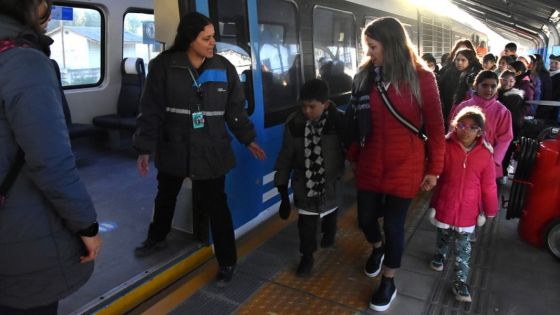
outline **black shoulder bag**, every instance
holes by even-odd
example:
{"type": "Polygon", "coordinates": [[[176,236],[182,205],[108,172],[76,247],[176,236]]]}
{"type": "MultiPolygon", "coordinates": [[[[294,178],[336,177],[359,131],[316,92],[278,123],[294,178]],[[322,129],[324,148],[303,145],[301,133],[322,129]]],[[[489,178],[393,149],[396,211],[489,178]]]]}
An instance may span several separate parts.
{"type": "MultiPolygon", "coordinates": [[[[14,183],[19,173],[23,166],[24,162],[24,153],[22,149],[18,145],[18,150],[15,158],[11,167],[6,176],[0,185],[0,207],[4,204],[6,200],[8,191],[14,183]]],[[[3,41],[0,41],[0,53],[1,53],[17,46],[13,40],[7,40],[3,41]]]]}
{"type": "Polygon", "coordinates": [[[426,135],[420,130],[405,118],[401,116],[399,112],[394,108],[387,94],[387,92],[381,80],[376,81],[377,88],[385,105],[391,114],[402,124],[409,129],[419,137],[423,141],[427,141],[428,139],[426,135]]]}

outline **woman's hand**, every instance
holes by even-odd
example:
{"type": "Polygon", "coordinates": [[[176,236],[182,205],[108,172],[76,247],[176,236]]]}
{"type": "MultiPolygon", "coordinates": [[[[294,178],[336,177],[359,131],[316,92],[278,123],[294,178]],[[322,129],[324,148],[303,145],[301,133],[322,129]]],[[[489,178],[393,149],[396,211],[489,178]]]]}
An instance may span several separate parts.
{"type": "Polygon", "coordinates": [[[434,187],[436,186],[438,177],[436,175],[432,175],[428,174],[427,176],[426,174],[420,186],[423,191],[429,191],[434,187]]]}
{"type": "Polygon", "coordinates": [[[138,171],[141,176],[145,176],[148,174],[149,170],[149,154],[140,154],[138,157],[137,161],[137,165],[138,171]]]}
{"type": "Polygon", "coordinates": [[[92,261],[97,257],[99,253],[101,248],[102,242],[101,238],[99,234],[96,235],[92,237],[80,236],[81,239],[87,251],[87,256],[80,256],[80,263],[86,263],[92,261]]]}
{"type": "Polygon", "coordinates": [[[263,160],[266,159],[266,154],[264,150],[256,143],[255,142],[251,142],[247,147],[248,149],[255,158],[259,160],[263,160]]]}

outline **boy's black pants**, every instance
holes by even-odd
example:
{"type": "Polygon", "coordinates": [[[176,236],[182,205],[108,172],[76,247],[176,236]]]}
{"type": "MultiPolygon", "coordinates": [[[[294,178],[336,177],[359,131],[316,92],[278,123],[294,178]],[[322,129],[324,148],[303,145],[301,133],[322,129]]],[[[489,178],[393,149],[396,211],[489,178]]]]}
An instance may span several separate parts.
{"type": "MultiPolygon", "coordinates": [[[[225,192],[225,176],[213,179],[201,180],[193,180],[193,206],[208,216],[210,224],[216,257],[220,266],[235,266],[237,258],[234,233],[232,219],[225,192]]],[[[161,172],[157,174],[158,186],[158,191],[155,200],[155,205],[153,221],[150,225],[148,235],[151,240],[157,241],[161,241],[165,239],[170,230],[176,203],[176,199],[182,185],[184,178],[172,176],[161,172]]]]}
{"type": "MultiPolygon", "coordinates": [[[[317,249],[317,240],[316,238],[319,215],[312,215],[298,214],[298,228],[300,240],[300,253],[303,255],[312,255],[317,249]]],[[[323,217],[321,223],[321,230],[323,234],[323,237],[330,237],[334,238],[336,232],[337,220],[337,215],[338,209],[323,217]]]]}

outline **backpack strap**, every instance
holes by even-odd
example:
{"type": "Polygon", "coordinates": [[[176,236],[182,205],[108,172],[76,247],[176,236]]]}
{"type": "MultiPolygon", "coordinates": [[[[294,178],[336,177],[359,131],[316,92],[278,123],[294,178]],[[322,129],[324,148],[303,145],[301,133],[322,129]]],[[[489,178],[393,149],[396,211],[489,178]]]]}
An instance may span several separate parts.
{"type": "MultiPolygon", "coordinates": [[[[14,183],[17,177],[23,166],[25,160],[24,158],[25,154],[19,145],[16,156],[11,167],[6,176],[0,185],[0,207],[4,204],[6,200],[8,191],[14,183]]],[[[0,43],[0,53],[4,52],[12,48],[19,47],[14,40],[2,40],[0,43]]]]}

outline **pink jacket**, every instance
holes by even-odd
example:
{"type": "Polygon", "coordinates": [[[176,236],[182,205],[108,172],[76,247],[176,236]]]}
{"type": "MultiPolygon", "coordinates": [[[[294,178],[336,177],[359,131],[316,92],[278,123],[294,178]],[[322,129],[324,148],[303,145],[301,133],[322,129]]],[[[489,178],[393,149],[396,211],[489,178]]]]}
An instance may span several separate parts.
{"type": "Polygon", "coordinates": [[[439,179],[431,201],[431,207],[436,208],[436,220],[457,227],[467,227],[476,225],[477,217],[481,208],[488,217],[494,217],[498,210],[498,204],[492,148],[485,140],[479,139],[471,151],[466,152],[457,139],[455,132],[447,135],[444,169],[439,179]]]}
{"type": "Polygon", "coordinates": [[[423,69],[418,69],[422,99],[422,106],[415,100],[409,88],[405,86],[400,87],[400,95],[391,84],[386,92],[394,105],[401,115],[417,126],[424,125],[428,139],[426,144],[415,134],[410,130],[402,125],[388,110],[384,104],[376,88],[373,88],[370,97],[372,125],[372,134],[367,139],[364,147],[354,144],[347,153],[347,160],[357,163],[356,176],[356,186],[358,190],[366,190],[389,194],[403,198],[413,198],[419,190],[423,177],[427,174],[439,175],[443,167],[443,159],[445,147],[443,120],[438,90],[433,73],[423,69]],[[425,155],[430,156],[426,162],[425,155]]]}
{"type": "Polygon", "coordinates": [[[495,98],[487,100],[476,95],[473,95],[473,97],[455,106],[451,109],[450,122],[454,119],[455,115],[463,108],[467,106],[471,106],[475,105],[481,108],[486,117],[485,128],[485,138],[492,146],[494,150],[494,161],[496,170],[495,171],[496,177],[502,177],[502,163],[508,147],[513,138],[512,121],[512,116],[508,109],[495,98]]]}

